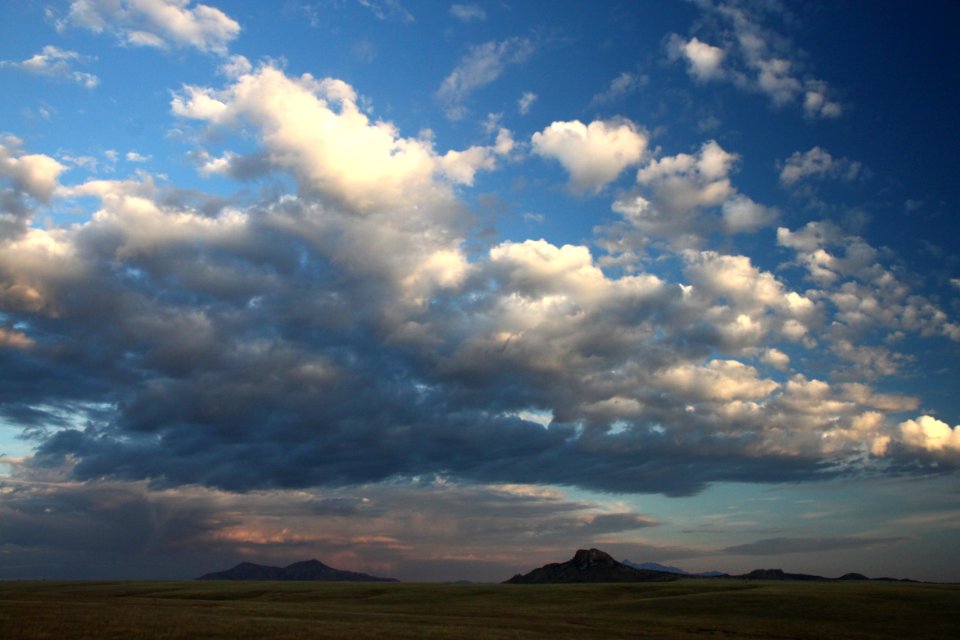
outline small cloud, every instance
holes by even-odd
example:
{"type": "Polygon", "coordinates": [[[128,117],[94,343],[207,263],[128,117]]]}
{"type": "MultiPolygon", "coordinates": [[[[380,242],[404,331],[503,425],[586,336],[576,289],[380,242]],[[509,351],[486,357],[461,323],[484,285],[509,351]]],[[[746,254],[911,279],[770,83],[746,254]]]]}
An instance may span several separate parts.
{"type": "Polygon", "coordinates": [[[402,4],[399,0],[357,0],[360,5],[370,10],[378,20],[395,20],[409,24],[415,22],[415,18],[402,4]]]}
{"type": "Polygon", "coordinates": [[[225,62],[218,67],[218,71],[223,75],[230,79],[237,78],[252,71],[252,66],[249,60],[243,55],[236,54],[230,56],[225,62]]]}
{"type": "Polygon", "coordinates": [[[367,39],[363,39],[353,44],[351,48],[351,54],[355,60],[368,64],[374,62],[378,54],[378,50],[375,44],[367,39]]]}
{"type": "Polygon", "coordinates": [[[496,80],[508,66],[522,63],[529,59],[535,49],[534,45],[528,38],[515,37],[500,41],[491,41],[472,47],[455,68],[444,80],[435,95],[444,106],[447,117],[452,120],[462,119],[466,114],[467,110],[464,103],[472,92],[496,80]]]}
{"type": "Polygon", "coordinates": [[[86,62],[91,59],[73,51],[62,50],[52,45],[46,45],[40,52],[25,60],[19,62],[11,61],[0,61],[0,67],[12,68],[36,75],[51,78],[69,81],[79,84],[89,89],[96,87],[100,82],[98,77],[89,73],[77,71],[72,68],[73,64],[86,62]]]}
{"type": "Polygon", "coordinates": [[[144,156],[136,151],[132,150],[126,153],[126,159],[130,162],[134,162],[141,163],[149,161],[153,157],[149,156],[144,156]]]}
{"type": "Polygon", "coordinates": [[[862,163],[851,161],[846,158],[834,158],[826,149],[816,146],[804,153],[795,152],[784,162],[779,164],[781,169],[779,179],[781,184],[789,187],[809,178],[825,179],[830,178],[852,181],[861,175],[862,163]]]}
{"type": "Polygon", "coordinates": [[[483,8],[475,4],[453,4],[450,8],[450,14],[462,22],[482,21],[486,19],[486,13],[483,8]]]}
{"type": "Polygon", "coordinates": [[[624,97],[633,93],[646,84],[649,80],[647,76],[627,72],[623,72],[612,80],[606,90],[594,96],[589,103],[591,107],[607,104],[618,101],[624,97]]]}
{"type": "Polygon", "coordinates": [[[518,101],[518,110],[521,115],[526,115],[530,110],[533,104],[537,99],[538,96],[533,92],[527,91],[522,94],[518,101]]]}
{"type": "Polygon", "coordinates": [[[779,538],[764,539],[749,543],[727,547],[723,549],[724,553],[735,555],[749,555],[754,556],[779,555],[799,553],[820,553],[826,551],[837,550],[871,548],[881,546],[887,546],[904,542],[910,539],[902,536],[894,537],[865,537],[851,536],[849,537],[779,538]]]}
{"type": "Polygon", "coordinates": [[[727,53],[723,48],[714,46],[701,41],[695,37],[689,40],[685,40],[676,34],[672,34],[667,43],[668,54],[671,61],[682,59],[687,63],[689,75],[699,82],[704,82],[722,79],[725,74],[722,66],[727,53]]]}

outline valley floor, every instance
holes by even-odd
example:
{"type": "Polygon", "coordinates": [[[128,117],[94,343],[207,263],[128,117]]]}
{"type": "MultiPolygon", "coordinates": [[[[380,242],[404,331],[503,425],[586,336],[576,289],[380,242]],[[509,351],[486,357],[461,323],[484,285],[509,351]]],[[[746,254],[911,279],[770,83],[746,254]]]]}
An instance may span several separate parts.
{"type": "Polygon", "coordinates": [[[868,639],[899,638],[952,640],[960,636],[960,585],[909,584],[864,582],[838,583],[793,583],[732,580],[688,579],[667,583],[575,585],[470,585],[347,583],[235,582],[82,582],[22,581],[0,582],[0,639],[174,639],[419,638],[661,638],[868,639]]]}

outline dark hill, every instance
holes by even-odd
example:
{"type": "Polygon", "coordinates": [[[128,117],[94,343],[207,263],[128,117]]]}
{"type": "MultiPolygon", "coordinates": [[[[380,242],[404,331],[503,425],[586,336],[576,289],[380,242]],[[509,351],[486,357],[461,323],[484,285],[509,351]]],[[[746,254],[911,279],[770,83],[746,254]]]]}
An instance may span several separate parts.
{"type": "Polygon", "coordinates": [[[787,573],[780,569],[758,569],[750,572],[750,573],[733,577],[752,580],[769,580],[792,581],[824,581],[829,579],[824,577],[815,575],[787,573]]]}
{"type": "Polygon", "coordinates": [[[665,572],[631,568],[615,560],[609,555],[596,549],[585,550],[581,548],[571,560],[563,563],[551,563],[525,574],[518,574],[505,582],[509,584],[589,583],[635,582],[654,581],[669,581],[679,579],[677,575],[665,572]]]}
{"type": "Polygon", "coordinates": [[[330,567],[315,559],[306,561],[297,562],[282,568],[243,562],[228,570],[210,573],[200,576],[197,580],[262,580],[285,581],[332,581],[341,582],[345,581],[368,582],[397,582],[392,578],[385,578],[373,576],[363,573],[341,570],[330,567]]]}

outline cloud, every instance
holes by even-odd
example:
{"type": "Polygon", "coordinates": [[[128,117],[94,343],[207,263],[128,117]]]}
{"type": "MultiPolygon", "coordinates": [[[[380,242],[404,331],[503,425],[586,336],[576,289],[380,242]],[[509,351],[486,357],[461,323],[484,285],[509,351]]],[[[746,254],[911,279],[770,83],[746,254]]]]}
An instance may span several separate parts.
{"type": "Polygon", "coordinates": [[[453,4],[450,8],[450,14],[454,17],[462,22],[482,21],[486,19],[486,13],[483,8],[475,4],[453,4]]]}
{"type": "Polygon", "coordinates": [[[960,461],[960,428],[951,428],[948,424],[929,415],[926,415],[900,423],[899,428],[902,441],[907,447],[931,453],[937,456],[960,461]]]}
{"type": "Polygon", "coordinates": [[[702,145],[696,154],[683,153],[652,159],[637,171],[637,188],[621,193],[611,208],[624,218],[624,224],[607,227],[606,234],[621,237],[619,248],[611,246],[611,250],[621,251],[631,247],[641,247],[651,241],[664,241],[676,248],[700,246],[714,232],[721,231],[731,234],[754,232],[773,223],[778,217],[778,211],[755,202],[747,196],[737,192],[729,177],[740,157],[723,149],[716,141],[710,140],[702,145]]]}
{"type": "MultiPolygon", "coordinates": [[[[832,223],[813,221],[795,232],[781,226],[777,231],[778,245],[795,250],[795,262],[807,271],[807,278],[825,290],[819,295],[829,301],[836,310],[833,337],[841,341],[860,340],[866,334],[879,328],[889,331],[909,331],[929,336],[941,335],[953,340],[960,340],[960,327],[934,302],[911,291],[909,286],[899,278],[893,270],[882,263],[880,252],[858,236],[850,234],[832,223]]],[[[851,350],[841,345],[841,350],[866,356],[870,352],[877,354],[877,350],[851,350]]]]}
{"type": "Polygon", "coordinates": [[[612,80],[606,90],[594,96],[589,103],[591,107],[609,104],[617,101],[635,92],[645,85],[649,80],[647,76],[627,72],[623,72],[612,80]]]}
{"type": "Polygon", "coordinates": [[[723,203],[722,208],[722,214],[724,226],[729,233],[747,233],[756,231],[761,228],[772,225],[776,220],[778,216],[777,210],[758,204],[746,196],[739,194],[723,203]]]}
{"type": "Polygon", "coordinates": [[[855,180],[860,174],[862,167],[861,163],[851,161],[845,158],[836,159],[827,151],[817,145],[806,152],[795,152],[785,161],[778,165],[781,169],[779,177],[780,184],[790,187],[802,181],[812,178],[820,179],[837,178],[849,181],[855,180]]]}
{"type": "Polygon", "coordinates": [[[859,549],[894,545],[906,542],[909,538],[900,536],[892,537],[850,536],[846,537],[774,538],[760,540],[750,543],[730,546],[723,549],[723,553],[734,555],[770,556],[800,553],[819,553],[829,551],[859,549]]]}
{"type": "Polygon", "coordinates": [[[73,64],[86,62],[90,59],[73,51],[62,50],[52,45],[43,46],[42,51],[21,62],[5,61],[0,61],[0,68],[12,68],[36,75],[69,81],[79,84],[89,89],[96,87],[100,82],[98,76],[85,72],[77,71],[72,68],[73,64]]]}
{"type": "Polygon", "coordinates": [[[0,534],[0,546],[16,550],[17,562],[0,566],[0,576],[7,579],[23,576],[53,578],[137,578],[162,566],[160,578],[185,579],[235,563],[237,557],[281,564],[315,556],[334,566],[399,577],[405,580],[448,580],[464,577],[451,572],[468,569],[477,579],[503,580],[533,558],[544,563],[569,550],[571,536],[585,544],[597,544],[604,536],[657,526],[657,522],[644,514],[568,497],[560,491],[529,485],[494,484],[472,485],[437,477],[414,482],[400,482],[322,490],[258,491],[240,494],[192,486],[169,489],[150,488],[144,483],[93,482],[82,484],[33,482],[16,478],[3,483],[4,500],[0,512],[6,524],[0,534]],[[149,557],[152,568],[140,558],[149,557]]]}
{"type": "Polygon", "coordinates": [[[450,199],[449,187],[435,178],[443,176],[455,183],[470,184],[477,170],[493,168],[495,156],[503,153],[509,142],[509,132],[499,133],[499,143],[489,147],[474,147],[437,156],[429,140],[402,137],[392,124],[381,121],[373,122],[359,109],[355,89],[340,80],[329,79],[317,80],[308,74],[291,79],[274,67],[264,66],[255,73],[243,76],[224,90],[186,86],[172,101],[173,114],[227,127],[249,122],[261,127],[271,162],[297,176],[303,188],[320,192],[356,209],[369,210],[391,205],[406,205],[450,199]]]}
{"type": "Polygon", "coordinates": [[[668,58],[672,61],[686,61],[688,74],[698,83],[719,80],[726,80],[743,89],[765,94],[777,108],[792,104],[799,104],[808,118],[840,118],[844,110],[842,104],[832,97],[833,91],[825,81],[811,77],[804,72],[798,56],[789,40],[764,24],[771,16],[776,17],[784,11],[778,3],[747,5],[742,3],[721,1],[697,3],[708,23],[712,27],[707,31],[715,44],[710,44],[696,37],[688,39],[672,33],[666,44],[668,58]]]}
{"type": "MultiPolygon", "coordinates": [[[[464,149],[438,149],[430,136],[411,137],[360,110],[357,90],[339,79],[292,75],[263,64],[216,87],[187,86],[174,94],[171,111],[208,127],[218,152],[195,151],[198,170],[247,179],[268,173],[286,177],[295,188],[226,199],[175,186],[142,170],[130,178],[59,185],[57,160],[37,160],[5,141],[4,175],[9,192],[36,207],[55,196],[58,207],[87,206],[92,215],[67,226],[26,225],[0,243],[0,312],[4,313],[0,418],[21,427],[37,448],[20,468],[77,482],[145,481],[159,492],[204,487],[229,492],[324,490],[327,499],[358,498],[346,488],[443,476],[464,483],[574,486],[592,490],[690,495],[718,481],[797,481],[935,458],[903,445],[894,412],[914,409],[913,400],[880,393],[861,381],[776,371],[820,356],[832,365],[845,360],[831,348],[848,340],[855,354],[874,343],[855,336],[859,314],[909,334],[941,331],[948,322],[929,301],[918,300],[880,263],[882,253],[828,225],[777,232],[782,246],[802,257],[823,250],[834,281],[797,292],[772,265],[761,266],[745,255],[690,247],[664,254],[674,268],[654,273],[640,260],[628,269],[606,269],[592,245],[531,240],[467,244],[474,218],[459,196],[480,171],[493,171],[516,146],[511,133],[494,121],[484,140],[464,149]],[[869,301],[879,290],[901,309],[869,301]]],[[[637,186],[661,213],[722,225],[723,205],[738,196],[729,179],[738,157],[710,141],[693,153],[653,158],[639,169],[637,186]]],[[[646,135],[626,121],[555,123],[535,136],[584,188],[601,188],[645,155],[646,135]]],[[[645,524],[640,517],[592,513],[541,528],[565,537],[645,524]]],[[[233,527],[225,534],[248,545],[314,543],[310,527],[275,527],[233,527]]],[[[373,544],[368,529],[343,534],[341,551],[363,534],[377,549],[406,544],[394,531],[373,544]]],[[[636,198],[623,223],[647,215],[636,198]]],[[[359,505],[349,501],[324,504],[327,511],[359,505]]]]}
{"type": "Polygon", "coordinates": [[[707,44],[694,37],[689,40],[685,40],[676,34],[672,34],[668,41],[667,46],[668,53],[671,60],[684,59],[688,66],[688,73],[699,82],[704,82],[724,78],[724,72],[722,66],[726,53],[724,49],[707,44]]]}
{"type": "Polygon", "coordinates": [[[192,0],[75,0],[70,6],[68,15],[58,23],[58,28],[79,27],[98,33],[108,32],[116,36],[125,45],[164,48],[171,46],[182,47],[193,47],[203,52],[225,54],[229,43],[239,35],[241,29],[239,24],[220,10],[204,4],[192,5],[192,0]]]}
{"type": "Polygon", "coordinates": [[[522,94],[517,103],[519,112],[522,116],[528,114],[532,106],[537,99],[537,95],[532,92],[527,91],[522,94]]]}
{"type": "Polygon", "coordinates": [[[467,113],[466,100],[474,91],[495,81],[509,66],[523,63],[531,57],[535,50],[533,42],[526,38],[514,37],[500,41],[491,41],[471,47],[451,73],[446,77],[437,91],[436,96],[443,107],[448,118],[455,120],[462,119],[467,113]]]}
{"type": "Polygon", "coordinates": [[[39,204],[49,204],[59,185],[58,177],[68,168],[52,157],[42,154],[25,154],[21,149],[22,141],[12,136],[0,137],[0,241],[19,236],[26,232],[27,226],[33,214],[32,200],[39,204]]]}
{"type": "Polygon", "coordinates": [[[411,23],[415,22],[415,18],[403,5],[399,0],[357,0],[360,5],[370,10],[377,19],[382,21],[387,20],[396,20],[405,23],[411,23]]]}
{"type": "Polygon", "coordinates": [[[531,139],[533,151],[541,157],[557,159],[570,175],[570,188],[579,191],[598,191],[618,177],[627,167],[639,163],[646,151],[648,139],[646,133],[628,120],[594,121],[587,125],[579,121],[555,122],[540,132],[534,133],[531,139]]]}

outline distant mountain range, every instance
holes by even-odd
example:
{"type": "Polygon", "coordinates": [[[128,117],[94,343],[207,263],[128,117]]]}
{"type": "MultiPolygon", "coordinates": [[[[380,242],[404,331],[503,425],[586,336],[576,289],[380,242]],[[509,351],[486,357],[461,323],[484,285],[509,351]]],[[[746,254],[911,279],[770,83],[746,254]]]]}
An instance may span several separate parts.
{"type": "MultiPolygon", "coordinates": [[[[807,574],[787,573],[780,569],[758,569],[742,575],[733,575],[712,571],[693,574],[677,567],[652,562],[634,563],[628,560],[620,563],[608,554],[597,549],[579,549],[571,560],[561,563],[550,563],[524,574],[517,574],[504,583],[511,584],[661,582],[678,580],[685,577],[725,579],[792,581],[845,581],[862,580],[915,582],[907,579],[879,578],[872,579],[858,573],[848,573],[836,578],[807,574]]],[[[228,570],[204,574],[197,580],[296,581],[357,582],[399,582],[393,578],[387,578],[333,568],[315,559],[293,563],[283,568],[244,562],[228,570]]],[[[466,580],[454,584],[467,584],[466,580]]]]}
{"type": "Polygon", "coordinates": [[[397,582],[397,579],[379,577],[357,572],[336,569],[314,559],[294,563],[284,567],[279,567],[260,565],[248,562],[243,562],[228,570],[204,574],[197,580],[250,580],[273,581],[318,581],[341,582],[349,581],[356,582],[397,582]]]}
{"type": "MultiPolygon", "coordinates": [[[[678,580],[683,577],[698,577],[723,579],[794,581],[838,581],[871,580],[859,573],[847,573],[838,578],[828,578],[818,575],[787,573],[780,569],[758,569],[742,575],[734,575],[713,571],[692,574],[677,567],[650,562],[646,563],[618,562],[605,552],[595,549],[579,549],[572,560],[562,563],[551,563],[525,574],[518,574],[505,582],[511,584],[586,583],[613,582],[642,582],[678,580]]],[[[911,580],[900,580],[889,578],[877,578],[872,580],[884,581],[914,582],[911,580]]]]}
{"type": "Polygon", "coordinates": [[[683,576],[700,577],[724,577],[729,574],[717,571],[710,571],[695,573],[691,573],[677,567],[653,562],[636,563],[624,559],[623,564],[636,569],[649,570],[675,574],[683,576]]]}
{"type": "Polygon", "coordinates": [[[551,563],[525,574],[517,574],[505,582],[509,584],[587,583],[670,581],[679,579],[678,575],[668,572],[635,568],[619,562],[606,553],[596,549],[579,549],[571,560],[563,563],[551,563]]]}

